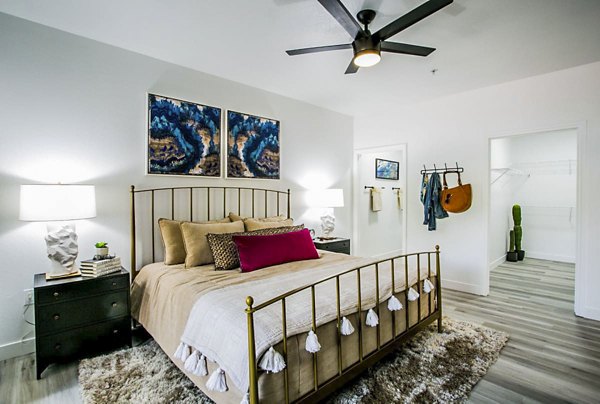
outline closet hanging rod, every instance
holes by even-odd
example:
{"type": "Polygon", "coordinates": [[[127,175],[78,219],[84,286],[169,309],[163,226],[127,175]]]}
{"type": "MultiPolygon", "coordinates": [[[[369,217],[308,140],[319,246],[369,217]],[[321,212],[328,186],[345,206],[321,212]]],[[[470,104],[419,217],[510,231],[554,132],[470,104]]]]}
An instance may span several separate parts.
{"type": "MultiPolygon", "coordinates": [[[[366,186],[363,188],[368,189],[373,189],[376,187],[372,186],[366,186]]],[[[385,187],[380,187],[380,189],[385,189],[385,187]]]]}
{"type": "Polygon", "coordinates": [[[455,166],[456,167],[451,167],[449,168],[445,162],[444,164],[444,168],[439,168],[434,164],[434,168],[427,168],[424,164],[423,166],[423,170],[420,171],[421,174],[436,173],[441,173],[445,172],[452,173],[460,173],[464,172],[464,168],[463,167],[459,167],[457,162],[456,161],[455,166]]]}

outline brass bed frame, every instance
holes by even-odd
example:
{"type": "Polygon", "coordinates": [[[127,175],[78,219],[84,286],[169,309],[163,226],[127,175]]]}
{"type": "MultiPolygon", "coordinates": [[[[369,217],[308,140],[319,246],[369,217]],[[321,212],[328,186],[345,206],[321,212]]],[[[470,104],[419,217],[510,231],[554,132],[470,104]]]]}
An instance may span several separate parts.
{"type": "MultiPolygon", "coordinates": [[[[319,384],[318,359],[318,352],[312,354],[314,385],[313,390],[292,402],[315,402],[325,398],[358,376],[415,334],[436,321],[438,332],[442,332],[442,304],[440,262],[440,248],[436,245],[434,250],[400,255],[356,267],[318,281],[312,284],[294,289],[255,306],[251,295],[246,298],[246,311],[248,334],[249,381],[249,404],[259,404],[258,380],[259,374],[255,343],[254,320],[255,313],[273,304],[281,304],[283,357],[287,364],[287,344],[286,299],[310,288],[311,296],[312,332],[317,332],[315,286],[325,282],[335,280],[337,305],[337,375],[319,384]],[[357,323],[358,341],[358,361],[344,369],[342,365],[342,353],[343,349],[341,329],[340,286],[340,276],[356,272],[357,292],[356,313],[362,313],[361,284],[361,270],[374,268],[376,291],[376,304],[373,309],[379,317],[380,294],[379,281],[380,264],[389,263],[391,270],[392,293],[396,294],[395,287],[396,282],[394,263],[398,260],[403,260],[405,281],[404,298],[403,304],[406,318],[406,328],[400,335],[396,333],[396,316],[392,314],[392,338],[383,344],[381,343],[380,324],[376,324],[376,334],[377,348],[368,354],[363,354],[363,331],[361,321],[357,323]],[[419,295],[417,299],[417,321],[411,327],[408,294],[409,284],[409,257],[416,257],[417,267],[417,281],[416,285],[419,295]],[[426,256],[428,280],[432,275],[432,255],[435,259],[435,293],[428,294],[427,315],[423,318],[421,304],[422,293],[421,274],[421,258],[426,256]]],[[[131,185],[131,273],[132,281],[139,272],[137,265],[136,226],[136,195],[145,194],[150,196],[150,216],[152,232],[152,261],[155,261],[155,235],[157,222],[155,216],[155,198],[158,193],[170,193],[171,219],[175,219],[176,196],[184,189],[189,196],[189,214],[187,220],[194,220],[194,190],[206,191],[205,207],[207,220],[211,220],[211,198],[221,199],[215,195],[216,190],[221,190],[223,218],[227,216],[228,196],[237,194],[237,213],[241,214],[244,205],[243,197],[252,194],[249,203],[253,218],[258,210],[256,194],[263,196],[263,212],[266,217],[269,211],[268,203],[269,195],[276,198],[275,211],[278,215],[282,214],[282,206],[286,206],[285,213],[290,218],[290,190],[284,191],[248,187],[190,186],[157,188],[137,190],[131,185]]],[[[288,368],[283,370],[285,404],[290,403],[288,368]]]]}

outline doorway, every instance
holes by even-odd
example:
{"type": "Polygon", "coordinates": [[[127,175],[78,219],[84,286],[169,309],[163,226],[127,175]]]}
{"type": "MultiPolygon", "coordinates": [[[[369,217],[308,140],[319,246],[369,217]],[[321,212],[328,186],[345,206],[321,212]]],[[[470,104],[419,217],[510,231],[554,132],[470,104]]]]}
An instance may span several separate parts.
{"type": "Polygon", "coordinates": [[[402,144],[376,148],[354,150],[354,193],[353,214],[354,218],[353,247],[353,255],[383,258],[404,253],[406,246],[406,145],[402,144]],[[376,178],[376,159],[382,159],[398,163],[398,179],[386,179],[376,178]],[[377,187],[381,193],[381,210],[374,212],[371,205],[371,191],[370,187],[377,187]]]}
{"type": "MultiPolygon", "coordinates": [[[[578,128],[568,128],[557,130],[551,130],[490,139],[490,185],[488,265],[491,271],[500,266],[505,270],[518,270],[518,266],[536,266],[555,269],[557,277],[574,278],[577,253],[578,128]],[[515,223],[513,212],[513,205],[519,205],[521,220],[522,234],[521,241],[515,231],[516,240],[511,242],[512,238],[510,231],[514,229],[515,223]],[[512,262],[516,255],[507,252],[518,250],[518,244],[525,255],[525,259],[512,262]]],[[[518,216],[519,211],[517,207],[514,212],[518,216]]]]}

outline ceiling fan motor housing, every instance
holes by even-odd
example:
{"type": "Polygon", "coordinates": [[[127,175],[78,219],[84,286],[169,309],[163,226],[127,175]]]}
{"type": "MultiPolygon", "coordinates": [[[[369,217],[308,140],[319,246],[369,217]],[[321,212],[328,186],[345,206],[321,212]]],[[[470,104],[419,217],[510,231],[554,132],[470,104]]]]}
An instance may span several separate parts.
{"type": "Polygon", "coordinates": [[[373,52],[380,53],[381,47],[381,42],[375,38],[367,31],[368,35],[364,36],[359,36],[352,44],[355,56],[356,55],[364,51],[369,51],[373,52]]]}

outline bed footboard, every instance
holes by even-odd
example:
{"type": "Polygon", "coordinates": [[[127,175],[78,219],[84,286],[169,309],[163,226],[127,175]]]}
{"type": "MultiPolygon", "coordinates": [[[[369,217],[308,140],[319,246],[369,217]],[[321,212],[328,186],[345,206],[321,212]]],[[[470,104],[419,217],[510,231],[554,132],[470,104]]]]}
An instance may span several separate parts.
{"type": "Polygon", "coordinates": [[[267,301],[254,306],[254,299],[249,295],[246,300],[246,310],[248,334],[249,381],[249,403],[259,404],[259,372],[256,354],[254,317],[257,312],[266,307],[277,304],[281,307],[282,334],[283,338],[281,346],[283,359],[287,364],[288,344],[286,313],[286,300],[303,291],[310,290],[311,302],[306,303],[311,306],[312,324],[312,331],[317,333],[315,294],[317,285],[329,281],[335,282],[337,309],[337,332],[337,374],[325,381],[319,382],[319,352],[312,353],[312,368],[314,381],[311,390],[300,397],[291,397],[288,365],[283,370],[283,392],[284,402],[314,402],[330,395],[395,349],[399,343],[403,342],[435,321],[437,321],[438,332],[442,332],[442,301],[440,263],[440,249],[437,245],[434,251],[430,251],[401,255],[353,268],[311,284],[292,290],[267,301]],[[346,275],[356,276],[356,311],[362,320],[361,276],[375,275],[375,312],[380,318],[380,306],[383,302],[380,298],[380,280],[380,272],[388,269],[381,266],[391,267],[391,294],[401,293],[403,297],[403,329],[398,326],[395,311],[391,317],[391,338],[382,341],[380,322],[376,326],[376,347],[368,352],[364,352],[363,341],[364,327],[361,320],[357,322],[356,331],[358,335],[357,341],[358,361],[343,367],[343,348],[349,349],[342,342],[342,318],[340,304],[340,277],[346,275]],[[409,263],[409,257],[416,257],[416,283],[413,283],[417,289],[417,319],[410,318],[409,302],[413,301],[408,292],[411,287],[409,263]],[[397,293],[395,262],[404,262],[404,289],[397,293]],[[424,258],[427,263],[427,280],[421,278],[421,265],[424,258]],[[426,283],[435,276],[434,291],[423,290],[426,283]],[[421,302],[423,291],[429,300],[425,314],[421,302]],[[435,260],[434,271],[432,273],[432,256],[435,260]],[[368,274],[363,274],[366,270],[370,270],[368,274]]]}

